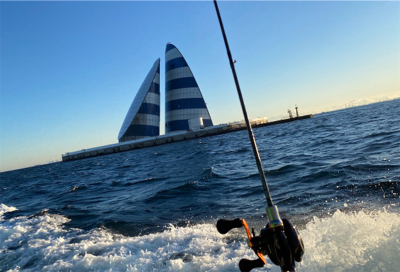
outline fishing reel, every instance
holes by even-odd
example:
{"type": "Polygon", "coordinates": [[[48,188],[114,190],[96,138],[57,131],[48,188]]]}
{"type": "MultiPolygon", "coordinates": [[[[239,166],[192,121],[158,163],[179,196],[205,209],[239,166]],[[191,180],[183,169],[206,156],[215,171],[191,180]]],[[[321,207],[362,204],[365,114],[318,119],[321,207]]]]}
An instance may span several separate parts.
{"type": "Polygon", "coordinates": [[[256,236],[253,227],[251,233],[245,220],[239,218],[232,220],[220,219],[217,223],[217,229],[220,234],[225,234],[234,228],[238,228],[245,227],[249,244],[259,259],[254,260],[242,259],[239,263],[240,272],[248,272],[253,269],[258,267],[262,267],[267,263],[263,255],[267,255],[274,264],[280,266],[282,272],[296,272],[295,262],[301,262],[304,251],[304,245],[301,236],[287,219],[280,219],[276,206],[267,208],[267,214],[271,220],[271,213],[274,220],[269,221],[265,228],[261,229],[259,236],[256,236]]]}

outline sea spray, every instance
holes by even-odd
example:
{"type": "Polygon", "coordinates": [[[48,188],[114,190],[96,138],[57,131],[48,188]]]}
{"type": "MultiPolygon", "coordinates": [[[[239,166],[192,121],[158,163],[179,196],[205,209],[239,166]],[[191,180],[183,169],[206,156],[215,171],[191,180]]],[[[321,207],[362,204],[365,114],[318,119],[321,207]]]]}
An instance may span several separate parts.
{"type": "Polygon", "coordinates": [[[396,271],[400,265],[400,214],[388,212],[385,208],[380,211],[363,211],[345,213],[338,210],[331,217],[321,218],[314,217],[314,219],[306,225],[305,229],[301,231],[305,244],[306,253],[303,261],[301,265],[303,271],[396,271]]]}
{"type": "MultiPolygon", "coordinates": [[[[0,247],[0,271],[19,271],[25,269],[32,271],[144,271],[238,271],[237,264],[241,258],[255,259],[254,254],[247,245],[244,230],[240,229],[226,235],[220,235],[213,224],[199,224],[183,227],[175,227],[171,225],[164,231],[136,237],[126,237],[104,228],[98,228],[87,231],[72,228],[68,229],[63,226],[69,220],[62,215],[46,214],[32,217],[18,217],[0,222],[0,236],[4,240],[0,247]]],[[[395,271],[400,265],[400,215],[384,210],[377,211],[342,212],[338,210],[330,216],[322,218],[315,217],[312,221],[308,222],[300,232],[305,242],[306,252],[304,259],[299,268],[299,272],[304,271],[395,271]]],[[[269,260],[264,271],[279,271],[279,267],[273,266],[269,260]]]]}
{"type": "Polygon", "coordinates": [[[1,203],[0,206],[0,221],[3,221],[3,217],[5,213],[12,212],[17,210],[17,208],[13,207],[9,207],[1,203]]]}
{"type": "Polygon", "coordinates": [[[244,238],[232,236],[228,238],[220,236],[213,224],[201,224],[188,227],[177,227],[171,226],[162,232],[136,237],[125,237],[103,228],[97,228],[87,232],[76,229],[67,229],[61,226],[69,220],[61,215],[44,214],[36,217],[17,217],[1,223],[0,234],[9,233],[0,249],[0,271],[6,270],[19,271],[23,269],[53,271],[91,271],[95,270],[106,271],[110,270],[119,271],[233,271],[242,257],[252,257],[252,253],[247,247],[244,238]]]}

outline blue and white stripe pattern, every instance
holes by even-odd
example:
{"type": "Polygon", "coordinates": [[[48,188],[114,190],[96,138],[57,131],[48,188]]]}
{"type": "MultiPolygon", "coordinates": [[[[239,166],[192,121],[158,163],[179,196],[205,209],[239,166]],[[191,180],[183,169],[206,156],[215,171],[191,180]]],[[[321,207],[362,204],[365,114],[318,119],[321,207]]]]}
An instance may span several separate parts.
{"type": "Polygon", "coordinates": [[[172,44],[168,43],[166,47],[165,60],[165,91],[166,95],[165,100],[165,133],[182,130],[189,130],[189,125],[188,121],[191,119],[202,118],[204,127],[213,126],[212,121],[205,102],[195,79],[185,59],[178,49],[172,44]]]}
{"type": "Polygon", "coordinates": [[[139,139],[147,137],[157,136],[159,135],[160,117],[160,59],[157,59],[153,66],[146,77],[132,103],[124,121],[118,136],[119,142],[121,142],[139,139]]]}

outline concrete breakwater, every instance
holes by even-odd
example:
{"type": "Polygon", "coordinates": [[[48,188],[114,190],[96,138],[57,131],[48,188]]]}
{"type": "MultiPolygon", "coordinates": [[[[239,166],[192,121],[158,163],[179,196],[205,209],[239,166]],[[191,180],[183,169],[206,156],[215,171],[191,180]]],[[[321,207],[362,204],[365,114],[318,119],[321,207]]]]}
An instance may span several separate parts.
{"type": "MultiPolygon", "coordinates": [[[[180,131],[154,137],[150,137],[137,140],[122,142],[94,148],[79,150],[81,151],[68,152],[62,155],[62,160],[65,161],[77,160],[87,158],[104,155],[121,152],[159,145],[176,142],[198,138],[206,137],[223,134],[246,129],[246,124],[244,122],[238,122],[226,124],[223,124],[206,128],[187,131],[180,131]]],[[[255,119],[250,122],[252,127],[255,128],[284,123],[311,118],[313,115],[302,116],[270,122],[269,122],[264,118],[255,119]]]]}

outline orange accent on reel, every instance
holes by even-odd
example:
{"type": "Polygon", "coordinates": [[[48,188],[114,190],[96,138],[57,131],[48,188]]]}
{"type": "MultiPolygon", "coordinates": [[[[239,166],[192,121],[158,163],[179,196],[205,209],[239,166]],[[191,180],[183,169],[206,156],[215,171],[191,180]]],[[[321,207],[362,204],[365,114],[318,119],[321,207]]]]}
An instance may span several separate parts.
{"type": "Polygon", "coordinates": [[[244,226],[246,231],[249,242],[249,246],[256,252],[256,254],[264,263],[265,264],[267,263],[262,253],[257,250],[255,250],[253,249],[253,245],[251,241],[251,234],[248,226],[246,221],[244,220],[246,219],[242,219],[241,221],[243,226],[244,226]]]}

